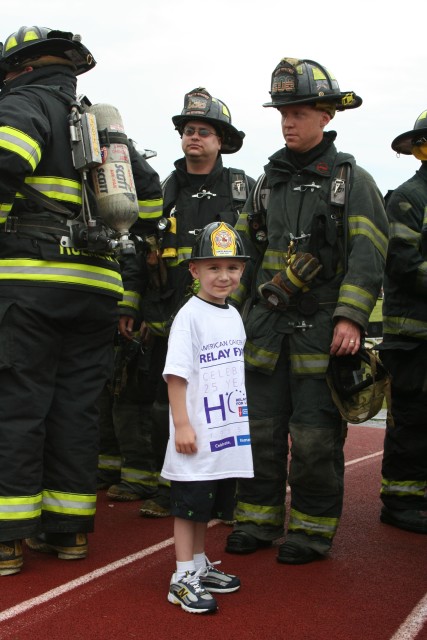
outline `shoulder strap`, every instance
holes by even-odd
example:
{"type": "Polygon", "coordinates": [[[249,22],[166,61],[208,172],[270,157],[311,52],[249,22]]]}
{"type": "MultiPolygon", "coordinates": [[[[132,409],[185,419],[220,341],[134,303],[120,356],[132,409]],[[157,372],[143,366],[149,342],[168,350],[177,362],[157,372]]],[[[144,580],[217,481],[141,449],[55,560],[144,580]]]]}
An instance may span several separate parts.
{"type": "Polygon", "coordinates": [[[349,198],[356,161],[353,156],[339,152],[337,155],[334,167],[334,176],[331,181],[330,202],[332,210],[332,216],[335,221],[337,229],[339,247],[341,252],[344,266],[345,273],[348,267],[348,208],[349,198]]]}
{"type": "Polygon", "coordinates": [[[270,189],[267,185],[267,178],[265,173],[263,173],[257,179],[253,193],[253,210],[255,214],[262,213],[266,214],[269,199],[270,189]]]}

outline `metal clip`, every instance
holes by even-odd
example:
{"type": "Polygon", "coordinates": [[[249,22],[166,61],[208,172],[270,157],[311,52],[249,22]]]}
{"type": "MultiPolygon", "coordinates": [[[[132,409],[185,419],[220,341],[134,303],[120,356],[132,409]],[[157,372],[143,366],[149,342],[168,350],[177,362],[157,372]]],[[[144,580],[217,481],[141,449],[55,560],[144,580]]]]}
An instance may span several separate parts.
{"type": "Polygon", "coordinates": [[[290,322],[288,322],[288,326],[292,326],[294,329],[298,329],[303,331],[304,332],[308,329],[312,328],[313,326],[312,324],[308,324],[303,319],[300,323],[290,322]]]}
{"type": "Polygon", "coordinates": [[[199,229],[189,230],[188,233],[192,235],[196,235],[195,236],[199,234],[203,229],[201,228],[199,229]]]}
{"type": "Polygon", "coordinates": [[[339,193],[344,190],[345,186],[345,182],[343,179],[337,178],[334,181],[333,192],[335,195],[339,193]]]}
{"type": "Polygon", "coordinates": [[[243,190],[244,185],[244,181],[242,180],[235,180],[233,183],[233,190],[237,191],[237,193],[241,193],[243,190]]]}
{"type": "Polygon", "coordinates": [[[322,185],[318,185],[314,183],[314,181],[310,184],[303,184],[293,188],[294,192],[295,191],[305,192],[308,188],[312,192],[316,189],[320,189],[322,185]]]}
{"type": "Polygon", "coordinates": [[[191,196],[194,198],[202,199],[203,197],[207,197],[209,200],[211,196],[214,197],[218,194],[216,194],[206,190],[202,190],[202,191],[197,193],[191,196]]]}

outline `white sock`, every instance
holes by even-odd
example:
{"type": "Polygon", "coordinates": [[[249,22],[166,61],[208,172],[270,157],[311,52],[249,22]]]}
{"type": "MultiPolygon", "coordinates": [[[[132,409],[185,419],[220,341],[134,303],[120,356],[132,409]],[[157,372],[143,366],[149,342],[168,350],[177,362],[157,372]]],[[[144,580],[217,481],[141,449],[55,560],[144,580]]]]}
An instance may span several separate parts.
{"type": "Polygon", "coordinates": [[[177,561],[176,566],[176,576],[177,580],[181,579],[186,573],[188,571],[195,571],[196,569],[195,565],[194,560],[189,561],[181,562],[177,561]]]}
{"type": "Polygon", "coordinates": [[[202,553],[198,554],[194,554],[193,558],[196,570],[202,568],[204,569],[207,565],[205,553],[202,553]]]}

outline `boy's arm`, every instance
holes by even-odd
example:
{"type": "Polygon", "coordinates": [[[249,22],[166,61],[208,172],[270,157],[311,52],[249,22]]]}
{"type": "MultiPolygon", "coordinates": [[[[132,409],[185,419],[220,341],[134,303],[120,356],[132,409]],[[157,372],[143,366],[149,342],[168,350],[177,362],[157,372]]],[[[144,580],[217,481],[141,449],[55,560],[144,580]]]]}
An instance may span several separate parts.
{"type": "Polygon", "coordinates": [[[186,403],[187,382],[184,378],[168,373],[167,377],[169,401],[171,409],[173,421],[175,429],[175,445],[177,453],[189,454],[197,452],[196,439],[196,434],[189,420],[186,403]]]}

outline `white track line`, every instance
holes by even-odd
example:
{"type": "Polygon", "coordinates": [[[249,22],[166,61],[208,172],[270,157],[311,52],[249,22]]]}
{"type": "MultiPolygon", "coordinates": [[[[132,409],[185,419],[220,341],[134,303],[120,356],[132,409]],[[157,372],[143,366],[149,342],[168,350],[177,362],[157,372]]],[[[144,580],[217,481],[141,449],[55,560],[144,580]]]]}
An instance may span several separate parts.
{"type": "Polygon", "coordinates": [[[418,634],[423,628],[427,621],[427,593],[420,601],[412,611],[390,640],[414,640],[418,634]]]}
{"type": "MultiPolygon", "coordinates": [[[[14,606],[0,613],[0,623],[15,617],[25,612],[34,607],[50,601],[55,598],[105,575],[172,545],[175,542],[173,537],[134,554],[128,556],[62,585],[45,593],[14,606]]],[[[427,593],[415,607],[390,640],[414,640],[418,634],[423,628],[427,620],[427,593]]],[[[344,464],[347,467],[382,455],[383,451],[378,452],[349,461],[344,464]]],[[[215,526],[219,521],[212,521],[208,526],[215,526]]]]}

